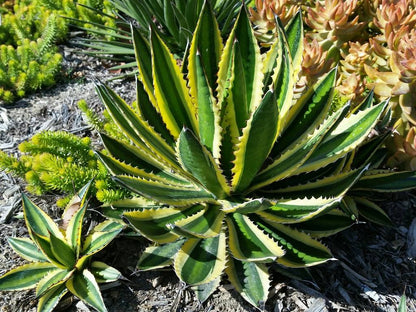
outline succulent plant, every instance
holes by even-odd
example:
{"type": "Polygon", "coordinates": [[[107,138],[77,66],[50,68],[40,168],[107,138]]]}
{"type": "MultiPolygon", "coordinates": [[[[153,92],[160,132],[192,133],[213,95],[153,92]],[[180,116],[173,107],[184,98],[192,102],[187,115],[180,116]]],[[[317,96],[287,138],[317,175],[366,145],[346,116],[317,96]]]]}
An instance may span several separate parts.
{"type": "Polygon", "coordinates": [[[0,277],[0,291],[20,290],[36,288],[36,295],[39,299],[37,311],[42,312],[52,311],[63,296],[69,292],[99,311],[107,311],[102,298],[98,283],[112,282],[122,277],[120,272],[100,261],[91,261],[91,257],[104,248],[119,234],[123,227],[120,223],[107,220],[95,226],[89,234],[83,237],[82,230],[83,221],[87,207],[87,197],[90,181],[68,205],[62,215],[62,223],[59,227],[48,215],[23,195],[23,208],[25,221],[31,238],[9,238],[9,243],[16,253],[29,262],[13,269],[0,277]]]}
{"type": "MultiPolygon", "coordinates": [[[[374,161],[374,152],[384,137],[366,141],[387,106],[386,101],[372,106],[370,100],[346,118],[347,106],[329,115],[337,70],[331,70],[297,100],[293,101],[293,88],[301,63],[303,35],[301,13],[297,14],[286,30],[278,25],[279,38],[262,58],[246,9],[242,8],[224,46],[212,7],[206,1],[192,38],[188,56],[181,68],[157,32],[151,29],[149,42],[137,29],[131,28],[139,74],[137,82],[137,112],[102,82],[97,82],[97,91],[108,112],[129,141],[116,139],[104,134],[101,138],[109,154],[96,152],[116,181],[141,197],[112,203],[112,215],[120,214],[134,229],[155,243],[146,249],[139,260],[138,267],[144,270],[159,268],[172,264],[179,278],[192,286],[200,300],[205,300],[217,287],[224,272],[240,294],[252,305],[262,307],[267,299],[270,282],[267,263],[276,263],[291,268],[307,267],[328,261],[333,258],[328,248],[314,238],[330,235],[351,225],[351,214],[339,209],[352,206],[343,202],[345,195],[374,161]],[[351,158],[357,148],[361,153],[351,158]]],[[[367,176],[367,181],[377,180],[367,176]]]]}

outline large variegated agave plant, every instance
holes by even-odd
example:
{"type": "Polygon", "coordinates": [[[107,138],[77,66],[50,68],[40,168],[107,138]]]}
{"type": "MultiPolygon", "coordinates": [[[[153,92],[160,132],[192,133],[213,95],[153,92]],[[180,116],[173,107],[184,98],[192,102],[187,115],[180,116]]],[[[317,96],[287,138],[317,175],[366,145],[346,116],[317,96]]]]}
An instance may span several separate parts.
{"type": "Polygon", "coordinates": [[[346,193],[367,169],[373,151],[367,143],[368,157],[352,160],[351,153],[364,143],[388,104],[368,105],[347,117],[345,108],[330,114],[332,92],[337,70],[333,70],[298,100],[293,99],[293,90],[302,55],[302,21],[299,13],[285,30],[279,25],[279,40],[262,56],[244,7],[241,11],[224,46],[211,6],[206,2],[192,39],[189,56],[183,63],[187,68],[187,76],[183,77],[181,69],[157,33],[151,32],[149,42],[136,30],[132,29],[139,74],[137,84],[137,102],[134,110],[104,84],[97,83],[98,93],[114,121],[130,141],[130,145],[102,134],[107,153],[97,153],[117,181],[142,197],[114,203],[113,209],[120,211],[131,226],[155,243],[146,249],[137,266],[145,270],[163,267],[172,264],[179,278],[192,286],[202,301],[216,289],[224,271],[234,286],[248,302],[258,307],[266,301],[270,282],[267,263],[274,262],[291,268],[306,267],[322,263],[333,258],[328,248],[314,238],[335,233],[351,224],[351,217],[338,208],[346,193]]]}

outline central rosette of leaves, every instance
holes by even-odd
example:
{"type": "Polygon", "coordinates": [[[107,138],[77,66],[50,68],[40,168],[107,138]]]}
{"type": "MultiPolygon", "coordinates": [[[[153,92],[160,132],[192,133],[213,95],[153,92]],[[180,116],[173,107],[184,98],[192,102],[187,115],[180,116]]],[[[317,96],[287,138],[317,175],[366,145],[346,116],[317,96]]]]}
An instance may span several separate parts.
{"type": "Polygon", "coordinates": [[[190,45],[188,57],[179,66],[158,34],[158,30],[152,29],[149,41],[136,30],[132,30],[138,68],[137,100],[133,107],[129,106],[109,88],[99,82],[97,90],[111,117],[126,136],[124,141],[101,134],[108,153],[97,153],[116,181],[142,197],[114,203],[113,208],[122,213],[134,229],[156,244],[146,249],[138,264],[140,269],[153,269],[173,264],[179,278],[194,287],[201,301],[205,299],[217,288],[224,270],[237,290],[253,305],[260,306],[267,298],[269,279],[266,263],[275,261],[287,267],[301,267],[319,264],[332,258],[330,251],[314,238],[332,234],[351,225],[351,217],[337,208],[344,195],[366,169],[371,157],[352,159],[351,154],[367,137],[376,124],[387,103],[372,106],[370,98],[353,114],[346,117],[348,106],[329,115],[336,70],[331,71],[296,101],[292,94],[301,62],[303,34],[300,12],[285,29],[278,27],[279,39],[262,55],[245,9],[241,11],[224,46],[212,8],[206,2],[190,45]]]}

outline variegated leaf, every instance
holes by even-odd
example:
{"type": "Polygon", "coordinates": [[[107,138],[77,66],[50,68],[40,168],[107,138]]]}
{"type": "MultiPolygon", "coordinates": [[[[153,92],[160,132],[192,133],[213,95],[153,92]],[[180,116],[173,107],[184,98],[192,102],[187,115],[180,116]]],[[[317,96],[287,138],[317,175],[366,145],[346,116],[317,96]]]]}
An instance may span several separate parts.
{"type": "Polygon", "coordinates": [[[105,283],[112,282],[116,281],[122,277],[122,274],[116,269],[102,262],[98,261],[93,261],[90,267],[89,268],[94,277],[98,284],[99,283],[105,283]]]}
{"type": "Polygon", "coordinates": [[[278,242],[271,237],[253,223],[248,216],[237,213],[228,214],[226,218],[229,232],[229,239],[228,246],[234,258],[247,261],[261,261],[274,260],[279,257],[283,256],[285,252],[278,242]]]}
{"type": "Polygon", "coordinates": [[[170,204],[180,206],[189,206],[189,205],[201,202],[215,202],[213,195],[207,191],[193,187],[182,186],[162,183],[163,182],[142,179],[128,176],[116,176],[115,180],[130,190],[147,198],[153,200],[166,204],[170,204]]]}
{"type": "Polygon", "coordinates": [[[301,65],[304,47],[303,49],[303,34],[304,34],[302,17],[301,10],[299,10],[292,19],[287,26],[286,31],[286,37],[293,64],[293,76],[296,77],[301,69],[301,65]]]}
{"type": "Polygon", "coordinates": [[[45,293],[49,291],[53,288],[57,286],[61,285],[67,281],[72,275],[75,271],[75,269],[67,269],[69,270],[62,269],[58,269],[52,271],[42,278],[37,285],[36,290],[36,295],[37,297],[41,297],[46,294],[45,293]]]}
{"type": "Polygon", "coordinates": [[[196,110],[193,105],[184,80],[177,64],[167,47],[156,33],[152,29],[150,43],[152,55],[153,82],[157,104],[163,120],[174,138],[178,137],[182,127],[186,126],[192,129],[199,134],[199,128],[197,127],[196,114],[196,110]]]}
{"type": "Polygon", "coordinates": [[[43,262],[47,261],[47,259],[36,245],[37,244],[34,244],[32,240],[28,238],[14,238],[10,237],[9,239],[8,237],[8,242],[13,249],[17,254],[26,260],[30,261],[39,262],[43,262]]]}
{"type": "Polygon", "coordinates": [[[125,212],[124,215],[133,227],[144,236],[151,240],[161,244],[173,242],[178,239],[178,235],[172,232],[170,228],[167,227],[167,224],[172,224],[179,220],[180,220],[194,214],[203,209],[199,204],[191,207],[166,207],[155,209],[144,209],[125,212]]]}
{"type": "Polygon", "coordinates": [[[330,250],[325,246],[319,242],[313,239],[307,234],[301,232],[282,224],[271,222],[263,218],[263,220],[259,220],[254,223],[273,238],[285,249],[285,255],[277,259],[277,262],[286,266],[295,268],[316,265],[327,261],[332,258],[330,250]]]}
{"type": "Polygon", "coordinates": [[[184,128],[181,133],[177,142],[177,147],[178,157],[183,168],[193,175],[203,187],[220,199],[230,194],[230,189],[225,178],[210,152],[204,147],[189,129],[184,128]]]}
{"type": "Polygon", "coordinates": [[[223,221],[225,214],[223,211],[221,211],[219,206],[213,205],[207,205],[205,209],[201,210],[194,214],[188,217],[175,222],[174,226],[187,233],[195,237],[205,238],[212,237],[219,235],[221,231],[223,225],[223,221]]]}
{"type": "Polygon", "coordinates": [[[342,197],[338,197],[334,198],[305,198],[290,200],[279,201],[273,206],[268,209],[256,213],[265,219],[278,223],[288,223],[286,224],[303,222],[319,215],[331,209],[340,202],[342,197]]]}
{"type": "Polygon", "coordinates": [[[70,292],[80,299],[85,303],[91,306],[100,312],[106,312],[107,310],[103,301],[100,290],[96,281],[92,273],[86,269],[81,272],[78,272],[71,277],[66,283],[66,286],[70,292]]]}
{"type": "Polygon", "coordinates": [[[353,190],[367,191],[386,192],[398,192],[413,189],[416,187],[416,171],[408,171],[394,172],[386,170],[373,170],[362,176],[358,182],[353,186],[353,190]]]}
{"type": "Polygon", "coordinates": [[[198,300],[201,304],[205,302],[214,292],[218,287],[220,284],[221,280],[220,276],[214,280],[208,283],[199,285],[191,286],[191,288],[195,293],[198,300]]]}
{"type": "Polygon", "coordinates": [[[385,226],[392,226],[394,225],[389,217],[384,210],[375,203],[361,197],[353,197],[353,199],[356,203],[359,214],[369,221],[385,226]]]}
{"type": "Polygon", "coordinates": [[[75,252],[72,248],[66,241],[61,239],[57,237],[52,233],[51,232],[49,237],[50,241],[50,247],[53,254],[56,259],[63,265],[68,268],[72,268],[75,264],[76,260],[75,252]]]}
{"type": "Polygon", "coordinates": [[[226,213],[232,213],[236,212],[242,214],[247,214],[256,212],[264,210],[268,208],[274,204],[269,200],[262,198],[258,199],[256,199],[248,200],[244,202],[233,202],[225,200],[224,201],[220,201],[222,206],[222,210],[226,213]]]}
{"type": "Polygon", "coordinates": [[[174,261],[174,265],[175,271],[179,278],[188,284],[195,285],[199,285],[208,283],[218,278],[223,272],[226,262],[226,242],[225,233],[221,231],[221,234],[215,237],[203,239],[188,239],[179,251],[174,261]]]}
{"type": "Polygon", "coordinates": [[[106,220],[95,227],[91,233],[87,235],[84,241],[82,252],[83,256],[89,256],[94,254],[101,250],[106,246],[121,232],[124,227],[123,225],[117,222],[110,220],[106,220]]]}
{"type": "Polygon", "coordinates": [[[170,243],[162,245],[156,246],[150,246],[145,249],[139,260],[137,264],[137,268],[141,270],[148,270],[160,268],[165,267],[172,264],[174,257],[180,249],[185,241],[184,239],[180,239],[180,240],[170,243]]]}
{"type": "Polygon", "coordinates": [[[37,311],[40,312],[52,312],[61,299],[68,291],[65,285],[57,285],[48,291],[41,297],[39,299],[37,307],[37,311]]]}
{"type": "Polygon", "coordinates": [[[226,271],[228,278],[237,291],[241,294],[243,298],[253,305],[263,310],[268,296],[268,290],[270,286],[269,273],[266,265],[261,263],[236,260],[230,257],[228,260],[226,271]]]}
{"type": "Polygon", "coordinates": [[[38,283],[44,276],[53,271],[58,270],[53,264],[46,262],[36,262],[32,263],[25,264],[9,271],[5,274],[0,277],[0,291],[21,290],[35,288],[38,283]]]}

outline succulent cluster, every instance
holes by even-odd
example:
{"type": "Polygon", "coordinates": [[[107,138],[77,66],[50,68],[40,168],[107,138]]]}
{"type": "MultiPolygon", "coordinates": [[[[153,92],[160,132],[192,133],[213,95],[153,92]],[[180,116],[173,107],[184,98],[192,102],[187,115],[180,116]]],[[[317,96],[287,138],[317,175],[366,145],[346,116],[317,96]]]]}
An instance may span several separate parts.
{"type": "Polygon", "coordinates": [[[95,23],[112,26],[113,19],[98,14],[90,9],[85,8],[79,5],[84,4],[109,13],[111,7],[102,1],[87,0],[75,2],[67,0],[63,1],[39,0],[30,1],[26,0],[17,0],[12,2],[2,1],[2,8],[0,28],[0,103],[9,104],[19,98],[25,96],[27,92],[31,92],[43,87],[52,85],[56,83],[56,77],[61,65],[62,57],[58,52],[55,43],[63,40],[67,36],[68,22],[62,16],[91,21],[95,23]]]}
{"type": "Polygon", "coordinates": [[[28,141],[22,142],[19,146],[19,150],[23,153],[19,158],[0,151],[0,169],[25,179],[27,183],[26,190],[35,195],[40,195],[46,192],[58,192],[66,195],[57,202],[58,206],[63,207],[68,203],[73,194],[90,180],[95,178],[95,184],[90,191],[100,202],[109,202],[124,198],[128,196],[128,192],[119,188],[111,180],[106,170],[103,166],[97,159],[91,146],[91,141],[89,137],[80,138],[72,134],[62,131],[45,131],[35,135],[28,141]]]}
{"type": "Polygon", "coordinates": [[[97,225],[85,235],[82,229],[84,218],[87,208],[87,197],[90,184],[88,182],[72,200],[63,212],[60,226],[56,224],[47,214],[23,195],[23,211],[26,224],[30,238],[9,238],[9,244],[17,254],[29,262],[11,270],[0,277],[0,290],[15,290],[36,289],[36,295],[39,299],[37,308],[38,312],[51,312],[68,291],[87,304],[102,312],[107,311],[102,298],[98,283],[106,283],[115,281],[121,278],[121,273],[117,270],[100,261],[92,261],[91,257],[107,246],[122,230],[123,226],[119,223],[108,220],[97,225]]]}

